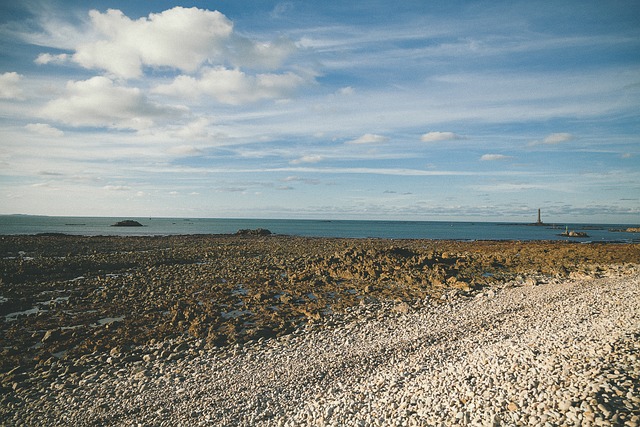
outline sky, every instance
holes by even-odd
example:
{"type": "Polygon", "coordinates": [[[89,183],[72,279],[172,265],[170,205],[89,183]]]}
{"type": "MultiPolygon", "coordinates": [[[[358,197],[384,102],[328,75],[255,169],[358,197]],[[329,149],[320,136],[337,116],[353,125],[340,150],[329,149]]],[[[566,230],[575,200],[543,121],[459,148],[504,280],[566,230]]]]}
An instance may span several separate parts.
{"type": "Polygon", "coordinates": [[[300,0],[98,1],[27,0],[0,4],[0,213],[79,216],[512,221],[534,222],[540,207],[544,222],[640,223],[640,2],[632,1],[384,1],[300,0]]]}

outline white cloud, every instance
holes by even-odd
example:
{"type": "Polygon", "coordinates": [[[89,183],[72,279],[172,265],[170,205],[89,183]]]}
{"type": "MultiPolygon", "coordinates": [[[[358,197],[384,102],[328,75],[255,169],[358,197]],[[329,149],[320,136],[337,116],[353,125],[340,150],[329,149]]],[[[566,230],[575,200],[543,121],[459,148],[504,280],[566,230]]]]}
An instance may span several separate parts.
{"type": "Polygon", "coordinates": [[[39,65],[45,65],[50,63],[54,63],[61,64],[67,62],[69,58],[69,54],[62,54],[54,55],[47,53],[42,53],[33,61],[39,65]]]}
{"type": "Polygon", "coordinates": [[[185,140],[204,139],[209,137],[210,135],[208,128],[211,123],[209,119],[202,117],[185,125],[185,126],[174,132],[174,136],[185,140]]]}
{"type": "Polygon", "coordinates": [[[195,71],[205,61],[221,56],[222,44],[232,33],[233,25],[222,13],[194,8],[176,7],[161,13],[153,13],[134,21],[124,15],[121,11],[110,9],[104,14],[93,9],[89,14],[94,34],[89,41],[79,44],[73,57],[74,61],[86,68],[99,68],[124,78],[141,77],[143,66],[164,67],[171,67],[189,72],[195,71]]]}
{"type": "Polygon", "coordinates": [[[279,19],[286,15],[294,9],[294,5],[291,2],[288,1],[284,2],[279,2],[270,13],[270,16],[275,19],[279,19]]]}
{"type": "Polygon", "coordinates": [[[421,142],[433,142],[438,141],[455,140],[462,139],[462,137],[452,132],[447,132],[434,131],[423,134],[421,137],[421,142]]]}
{"type": "Polygon", "coordinates": [[[47,124],[39,123],[33,123],[25,125],[25,129],[31,132],[45,136],[50,137],[60,137],[64,135],[64,132],[58,129],[47,124]]]}
{"type": "Polygon", "coordinates": [[[346,142],[349,144],[372,144],[385,143],[389,141],[389,138],[381,135],[367,133],[356,139],[346,142]]]}
{"type": "Polygon", "coordinates": [[[340,95],[349,96],[353,95],[355,92],[355,91],[352,86],[348,86],[340,89],[339,89],[337,93],[340,95]]]}
{"type": "Polygon", "coordinates": [[[229,69],[222,67],[206,68],[199,79],[184,75],[178,76],[171,84],[158,86],[154,89],[155,93],[196,99],[202,96],[208,95],[225,104],[236,105],[253,102],[265,99],[275,99],[288,97],[300,86],[305,83],[305,79],[298,75],[291,72],[280,74],[260,74],[253,76],[249,75],[238,69],[229,69]]]}
{"type": "Polygon", "coordinates": [[[104,70],[111,75],[126,79],[142,77],[145,67],[172,68],[185,73],[193,73],[206,64],[231,64],[237,67],[248,67],[274,69],[280,66],[298,47],[284,36],[272,41],[254,40],[234,33],[233,24],[222,12],[196,8],[175,7],[160,13],[153,13],[135,20],[128,17],[121,10],[109,9],[105,13],[95,10],[90,11],[88,25],[85,31],[63,23],[56,25],[48,20],[43,23],[46,32],[42,35],[24,34],[25,38],[37,44],[73,50],[73,54],[54,55],[47,53],[40,54],[35,62],[39,64],[59,63],[70,60],[85,68],[104,70]]]}
{"type": "Polygon", "coordinates": [[[138,130],[148,128],[154,124],[154,119],[171,114],[179,114],[184,111],[179,109],[155,104],[148,100],[139,89],[117,86],[109,79],[105,77],[97,76],[85,81],[67,82],[65,95],[48,103],[42,110],[43,116],[64,123],[74,126],[91,126],[138,130]]]}
{"type": "Polygon", "coordinates": [[[482,161],[493,161],[506,160],[511,158],[511,156],[508,156],[500,154],[485,154],[480,157],[481,162],[482,161]]]}
{"type": "Polygon", "coordinates": [[[569,133],[553,133],[544,138],[542,142],[544,144],[558,144],[564,142],[570,141],[574,139],[573,135],[569,133]]]}
{"type": "Polygon", "coordinates": [[[555,145],[574,140],[575,136],[570,133],[552,133],[545,137],[544,139],[531,141],[529,144],[530,146],[543,145],[555,145]]]}
{"type": "Polygon", "coordinates": [[[7,72],[0,75],[0,99],[23,99],[23,94],[22,89],[19,84],[23,77],[23,76],[15,72],[7,72]]]}
{"type": "Polygon", "coordinates": [[[282,37],[272,42],[256,42],[244,37],[233,34],[229,41],[229,50],[226,54],[234,65],[239,67],[243,66],[273,69],[280,67],[284,60],[297,50],[295,45],[291,40],[282,37]]]}
{"type": "Polygon", "coordinates": [[[320,162],[325,159],[325,157],[320,155],[307,155],[291,161],[290,163],[293,164],[316,163],[320,162]]]}

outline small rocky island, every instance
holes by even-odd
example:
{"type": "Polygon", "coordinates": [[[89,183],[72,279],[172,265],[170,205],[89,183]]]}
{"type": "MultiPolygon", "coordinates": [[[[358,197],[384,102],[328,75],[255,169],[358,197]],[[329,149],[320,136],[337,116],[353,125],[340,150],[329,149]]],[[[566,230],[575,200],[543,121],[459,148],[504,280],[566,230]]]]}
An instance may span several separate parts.
{"type": "Polygon", "coordinates": [[[561,233],[560,236],[569,237],[573,237],[582,238],[589,237],[589,236],[586,232],[574,231],[569,231],[567,226],[565,232],[561,233]]]}
{"type": "Polygon", "coordinates": [[[132,220],[124,220],[116,223],[111,226],[116,227],[143,227],[143,224],[139,223],[138,221],[132,220]]]}

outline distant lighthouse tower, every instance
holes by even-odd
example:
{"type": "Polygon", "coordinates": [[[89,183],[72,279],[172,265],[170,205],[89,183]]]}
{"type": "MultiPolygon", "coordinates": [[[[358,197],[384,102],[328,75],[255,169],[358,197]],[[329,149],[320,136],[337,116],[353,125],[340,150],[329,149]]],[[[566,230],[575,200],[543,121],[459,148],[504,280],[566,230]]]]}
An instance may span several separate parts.
{"type": "Polygon", "coordinates": [[[536,224],[537,225],[543,225],[543,222],[541,220],[541,209],[538,209],[538,218],[536,224]]]}

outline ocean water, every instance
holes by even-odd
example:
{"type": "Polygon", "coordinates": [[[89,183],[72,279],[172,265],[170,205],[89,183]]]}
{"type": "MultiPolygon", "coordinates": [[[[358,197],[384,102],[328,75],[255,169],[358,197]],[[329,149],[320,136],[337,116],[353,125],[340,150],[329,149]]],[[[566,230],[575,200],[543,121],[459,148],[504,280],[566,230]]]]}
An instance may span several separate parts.
{"type": "Polygon", "coordinates": [[[635,225],[621,224],[563,224],[540,226],[532,226],[525,224],[485,222],[407,221],[303,220],[269,219],[139,218],[69,217],[30,216],[20,215],[0,215],[0,235],[55,233],[92,236],[101,235],[130,236],[183,235],[200,234],[234,234],[240,229],[265,228],[276,234],[317,237],[415,239],[458,240],[567,240],[579,242],[640,242],[640,234],[634,233],[611,231],[624,229],[635,225]],[[567,227],[571,230],[587,232],[589,238],[571,238],[559,236],[567,227]],[[141,223],[144,227],[113,227],[112,225],[124,219],[132,219],[141,223]]]}

